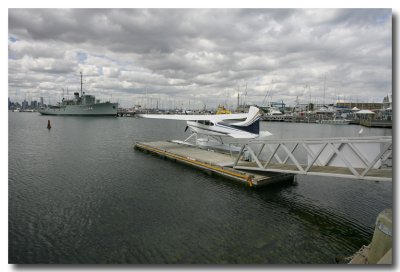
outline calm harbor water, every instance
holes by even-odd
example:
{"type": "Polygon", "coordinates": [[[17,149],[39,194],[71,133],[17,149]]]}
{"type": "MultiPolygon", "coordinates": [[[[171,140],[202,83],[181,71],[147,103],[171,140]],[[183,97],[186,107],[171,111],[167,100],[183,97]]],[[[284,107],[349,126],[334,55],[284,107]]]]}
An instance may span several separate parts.
{"type": "MultiPolygon", "coordinates": [[[[370,242],[376,217],[383,209],[392,207],[392,182],[359,181],[335,178],[298,176],[296,184],[282,184],[257,190],[251,189],[218,177],[210,176],[186,166],[133,150],[134,140],[184,139],[185,122],[127,118],[56,117],[41,116],[35,113],[15,113],[9,112],[9,263],[192,263],[210,264],[231,263],[283,264],[300,263],[335,263],[336,256],[348,256],[370,242]],[[46,128],[48,118],[53,126],[49,132],[46,128]]],[[[287,123],[263,123],[260,127],[273,133],[273,138],[356,136],[362,127],[287,123]]],[[[363,128],[363,135],[391,135],[392,130],[363,128]]]]}

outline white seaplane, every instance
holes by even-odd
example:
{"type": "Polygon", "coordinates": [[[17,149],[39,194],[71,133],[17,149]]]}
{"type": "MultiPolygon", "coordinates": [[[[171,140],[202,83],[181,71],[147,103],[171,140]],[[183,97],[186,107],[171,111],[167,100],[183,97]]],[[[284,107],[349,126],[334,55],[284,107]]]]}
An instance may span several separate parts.
{"type": "Polygon", "coordinates": [[[220,144],[224,145],[223,137],[228,137],[238,139],[254,139],[260,137],[264,137],[273,135],[267,131],[262,131],[260,134],[260,127],[259,123],[262,112],[258,107],[250,106],[248,113],[230,114],[204,115],[180,115],[158,114],[140,114],[137,116],[144,118],[180,120],[188,121],[185,131],[189,128],[192,134],[184,141],[175,141],[173,142],[187,143],[194,135],[196,138],[196,145],[205,145],[204,143],[209,141],[210,137],[216,139],[220,144]],[[197,138],[198,133],[199,134],[207,136],[207,138],[197,138]]]}

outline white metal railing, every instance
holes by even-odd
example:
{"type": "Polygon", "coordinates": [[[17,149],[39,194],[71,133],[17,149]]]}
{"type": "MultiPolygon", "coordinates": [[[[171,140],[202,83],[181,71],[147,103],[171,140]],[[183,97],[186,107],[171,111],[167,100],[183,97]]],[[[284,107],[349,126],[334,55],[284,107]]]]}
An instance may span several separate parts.
{"type": "Polygon", "coordinates": [[[233,155],[234,159],[233,167],[239,169],[300,174],[309,175],[318,175],[361,179],[374,180],[392,180],[392,136],[374,136],[372,137],[353,137],[331,138],[280,140],[258,140],[245,143],[231,143],[230,145],[240,146],[240,150],[237,156],[233,155]]]}

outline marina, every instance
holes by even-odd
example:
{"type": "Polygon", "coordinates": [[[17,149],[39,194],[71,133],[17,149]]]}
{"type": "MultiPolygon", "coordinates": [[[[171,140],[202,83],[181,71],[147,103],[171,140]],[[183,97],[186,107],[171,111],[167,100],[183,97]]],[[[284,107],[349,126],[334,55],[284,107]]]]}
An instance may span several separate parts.
{"type": "Polygon", "coordinates": [[[106,264],[131,265],[289,265],[293,268],[307,269],[311,265],[330,265],[329,269],[354,265],[393,265],[394,249],[393,212],[395,208],[395,146],[393,142],[393,53],[395,10],[388,8],[317,8],[155,8],[50,9],[8,8],[8,112],[7,179],[7,216],[8,269],[24,269],[25,265],[67,264],[78,265],[106,264]]]}
{"type": "MultiPolygon", "coordinates": [[[[31,262],[95,263],[107,261],[114,263],[218,263],[222,260],[231,263],[335,263],[335,256],[352,256],[361,246],[370,244],[376,216],[384,209],[391,206],[392,181],[359,181],[346,178],[297,175],[293,183],[293,173],[274,173],[284,179],[265,179],[270,173],[231,168],[232,156],[225,152],[215,152],[171,142],[164,139],[181,139],[190,136],[183,121],[136,118],[85,118],[70,116],[44,116],[37,114],[9,113],[10,177],[11,241],[10,252],[11,262],[31,262]],[[139,143],[151,153],[164,152],[156,155],[172,158],[164,160],[133,150],[133,143],[139,143]],[[87,251],[85,246],[76,247],[77,242],[100,248],[95,252],[87,251]],[[68,255],[56,252],[48,254],[48,244],[62,251],[69,251],[68,255]],[[254,175],[252,188],[246,180],[249,174],[254,175]],[[45,233],[56,233],[57,240],[53,240],[45,233]],[[30,141],[25,136],[26,130],[36,141],[30,141]],[[290,248],[284,242],[289,236],[292,240],[290,248]],[[172,161],[186,159],[185,166],[172,161]],[[46,129],[47,121],[51,120],[51,130],[46,129]],[[140,246],[140,251],[129,252],[140,246]],[[226,178],[233,173],[239,176],[226,178]],[[276,230],[275,225],[283,226],[276,230]],[[243,236],[244,228],[248,234],[243,236]],[[268,185],[268,181],[277,181],[268,185]]],[[[288,138],[292,132],[303,138],[324,137],[325,133],[333,137],[358,135],[361,126],[340,126],[312,124],[270,122],[260,122],[260,130],[271,131],[270,141],[288,138]]],[[[391,135],[391,130],[385,129],[364,128],[363,135],[377,138],[391,135]]]]}
{"type": "MultiPolygon", "coordinates": [[[[337,103],[336,106],[330,106],[330,111],[308,111],[300,110],[296,112],[296,107],[292,108],[282,108],[279,112],[275,106],[271,109],[256,105],[255,106],[261,108],[263,111],[260,121],[273,122],[309,123],[315,123],[323,125],[344,125],[355,124],[367,127],[386,128],[392,128],[392,115],[391,104],[375,103],[372,105],[367,105],[365,106],[377,107],[372,111],[368,111],[357,109],[355,110],[350,108],[351,104],[344,107],[337,103]]],[[[187,111],[182,109],[164,110],[156,108],[145,109],[137,108],[119,108],[115,116],[122,117],[136,117],[141,114],[171,114],[178,113],[182,115],[201,114],[218,114],[218,111],[187,111]]],[[[233,113],[247,111],[250,105],[244,105],[236,108],[242,110],[238,111],[232,110],[233,113]]]]}

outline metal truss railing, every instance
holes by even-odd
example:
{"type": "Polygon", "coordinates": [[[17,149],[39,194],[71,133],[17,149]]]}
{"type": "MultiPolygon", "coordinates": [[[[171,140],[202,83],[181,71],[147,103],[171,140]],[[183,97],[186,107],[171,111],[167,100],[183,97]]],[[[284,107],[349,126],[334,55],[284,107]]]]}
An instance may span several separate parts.
{"type": "Polygon", "coordinates": [[[392,136],[380,136],[378,137],[356,137],[305,139],[285,140],[274,140],[252,141],[248,143],[231,143],[231,145],[241,146],[239,154],[234,157],[233,168],[261,171],[292,173],[296,174],[329,176],[373,180],[392,180],[392,136]]]}

